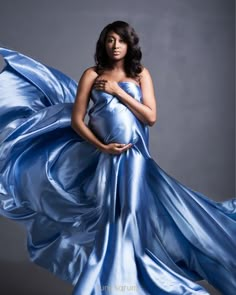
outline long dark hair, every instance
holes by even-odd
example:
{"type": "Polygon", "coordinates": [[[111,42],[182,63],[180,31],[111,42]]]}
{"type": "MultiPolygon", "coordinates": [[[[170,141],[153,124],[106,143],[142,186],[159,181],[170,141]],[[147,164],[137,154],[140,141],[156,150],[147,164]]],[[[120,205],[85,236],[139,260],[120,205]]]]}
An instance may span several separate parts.
{"type": "Polygon", "coordinates": [[[139,38],[134,29],[127,23],[123,21],[115,21],[115,22],[108,24],[102,31],[96,44],[96,50],[94,58],[95,58],[96,68],[97,73],[102,73],[103,71],[111,66],[110,60],[107,54],[105,46],[106,39],[108,33],[112,31],[119,35],[128,46],[127,55],[126,53],[124,64],[124,68],[127,76],[133,78],[137,78],[142,71],[143,67],[141,63],[142,53],[139,44],[139,38]]]}

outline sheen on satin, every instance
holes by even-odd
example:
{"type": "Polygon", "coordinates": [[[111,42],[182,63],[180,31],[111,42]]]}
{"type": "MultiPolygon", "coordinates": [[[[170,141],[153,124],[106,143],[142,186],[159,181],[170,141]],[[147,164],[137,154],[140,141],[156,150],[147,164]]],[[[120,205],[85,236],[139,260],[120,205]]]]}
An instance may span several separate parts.
{"type": "MultiPolygon", "coordinates": [[[[23,224],[27,231],[27,246],[30,258],[34,262],[74,285],[73,295],[114,295],[121,294],[156,295],[173,294],[177,295],[210,294],[195,281],[205,279],[225,295],[236,295],[236,198],[221,202],[216,202],[184,185],[166,173],[150,156],[148,144],[149,137],[148,126],[139,121],[132,112],[113,95],[93,89],[90,94],[93,104],[88,113],[89,119],[88,125],[100,140],[106,143],[112,142],[133,143],[132,147],[120,155],[114,155],[103,153],[72,130],[71,125],[71,113],[78,83],[61,72],[20,53],[6,48],[0,48],[0,53],[7,63],[0,75],[0,213],[7,218],[12,219],[23,224]]],[[[135,99],[142,103],[141,88],[133,82],[125,81],[118,84],[135,99]]]]}

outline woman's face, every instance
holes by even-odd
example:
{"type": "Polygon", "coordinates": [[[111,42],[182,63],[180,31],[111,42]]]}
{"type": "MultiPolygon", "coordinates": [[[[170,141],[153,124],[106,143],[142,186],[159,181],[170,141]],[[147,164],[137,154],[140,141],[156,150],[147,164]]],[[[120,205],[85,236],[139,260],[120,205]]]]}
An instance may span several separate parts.
{"type": "Polygon", "coordinates": [[[105,42],[105,46],[108,57],[113,61],[118,61],[124,59],[128,49],[128,47],[127,42],[126,44],[119,35],[112,31],[108,32],[105,42]]]}

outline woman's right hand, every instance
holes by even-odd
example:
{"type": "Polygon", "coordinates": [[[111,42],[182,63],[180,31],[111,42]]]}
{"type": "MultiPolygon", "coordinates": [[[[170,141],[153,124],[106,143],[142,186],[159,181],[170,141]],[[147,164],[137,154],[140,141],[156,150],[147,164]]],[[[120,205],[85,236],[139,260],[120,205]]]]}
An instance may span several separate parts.
{"type": "Polygon", "coordinates": [[[112,154],[120,154],[128,149],[132,146],[132,143],[127,144],[115,143],[111,143],[104,145],[104,146],[102,150],[104,152],[112,154]]]}

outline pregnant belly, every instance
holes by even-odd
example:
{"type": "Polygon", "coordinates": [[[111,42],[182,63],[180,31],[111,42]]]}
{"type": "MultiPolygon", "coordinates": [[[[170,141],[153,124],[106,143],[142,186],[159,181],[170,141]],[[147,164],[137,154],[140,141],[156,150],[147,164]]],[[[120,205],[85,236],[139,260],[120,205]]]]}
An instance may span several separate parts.
{"type": "Polygon", "coordinates": [[[134,114],[125,106],[121,104],[117,105],[115,108],[102,110],[97,112],[95,111],[90,114],[90,118],[88,124],[88,126],[101,141],[105,143],[109,143],[114,142],[127,144],[128,143],[135,143],[138,137],[137,128],[138,128],[137,124],[137,120],[134,114]]]}

